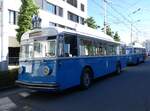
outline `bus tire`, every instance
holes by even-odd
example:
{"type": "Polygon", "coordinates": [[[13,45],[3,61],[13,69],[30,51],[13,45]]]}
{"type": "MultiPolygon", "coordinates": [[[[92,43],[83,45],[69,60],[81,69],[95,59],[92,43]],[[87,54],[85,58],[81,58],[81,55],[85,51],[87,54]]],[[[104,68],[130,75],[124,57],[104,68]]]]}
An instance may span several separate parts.
{"type": "Polygon", "coordinates": [[[87,89],[91,86],[92,80],[92,72],[90,68],[85,68],[82,73],[80,80],[80,85],[81,89],[87,89]]]}
{"type": "Polygon", "coordinates": [[[121,65],[119,61],[116,66],[116,73],[118,76],[121,72],[121,65]]]}

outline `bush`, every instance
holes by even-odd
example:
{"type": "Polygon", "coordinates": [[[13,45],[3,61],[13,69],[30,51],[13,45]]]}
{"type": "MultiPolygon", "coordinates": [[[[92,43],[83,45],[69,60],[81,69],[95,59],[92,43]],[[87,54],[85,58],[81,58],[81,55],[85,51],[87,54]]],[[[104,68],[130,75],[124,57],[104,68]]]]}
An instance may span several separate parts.
{"type": "Polygon", "coordinates": [[[15,85],[15,82],[18,76],[18,69],[15,69],[7,71],[4,72],[0,72],[0,88],[7,87],[15,85]]]}

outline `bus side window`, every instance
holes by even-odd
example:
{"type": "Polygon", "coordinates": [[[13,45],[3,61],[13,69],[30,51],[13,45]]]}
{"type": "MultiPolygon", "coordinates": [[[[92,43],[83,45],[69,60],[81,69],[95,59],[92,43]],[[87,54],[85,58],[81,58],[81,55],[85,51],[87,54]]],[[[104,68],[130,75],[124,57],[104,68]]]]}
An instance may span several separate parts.
{"type": "Polygon", "coordinates": [[[67,57],[71,57],[79,55],[78,54],[77,51],[78,53],[77,48],[77,39],[76,35],[72,35],[66,34],[64,36],[64,56],[67,57]]]}
{"type": "Polygon", "coordinates": [[[59,57],[63,57],[63,37],[64,36],[60,35],[59,40],[58,51],[58,55],[59,57]]]}
{"type": "Polygon", "coordinates": [[[89,39],[80,39],[80,56],[94,56],[94,52],[95,54],[94,49],[93,41],[89,39]]]}

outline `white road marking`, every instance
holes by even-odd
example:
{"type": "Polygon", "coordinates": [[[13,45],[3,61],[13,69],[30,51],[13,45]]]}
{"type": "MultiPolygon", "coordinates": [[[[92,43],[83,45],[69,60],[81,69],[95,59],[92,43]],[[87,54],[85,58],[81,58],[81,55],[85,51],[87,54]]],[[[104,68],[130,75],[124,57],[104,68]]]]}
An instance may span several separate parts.
{"type": "Polygon", "coordinates": [[[15,103],[9,98],[7,97],[2,97],[4,98],[0,98],[0,111],[9,111],[9,109],[16,108],[17,107],[15,103]]]}
{"type": "Polygon", "coordinates": [[[20,92],[19,95],[25,98],[26,97],[30,96],[30,93],[26,92],[20,92]]]}

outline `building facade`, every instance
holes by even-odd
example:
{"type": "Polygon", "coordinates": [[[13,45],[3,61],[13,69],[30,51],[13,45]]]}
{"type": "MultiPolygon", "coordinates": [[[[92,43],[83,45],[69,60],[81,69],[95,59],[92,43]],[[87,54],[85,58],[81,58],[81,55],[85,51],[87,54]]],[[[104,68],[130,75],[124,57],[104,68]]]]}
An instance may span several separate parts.
{"type": "MultiPolygon", "coordinates": [[[[42,27],[46,27],[53,26],[65,28],[73,30],[76,30],[77,28],[82,29],[87,26],[84,23],[84,21],[87,17],[87,0],[34,0],[35,4],[39,7],[39,16],[41,19],[42,20],[41,25],[42,27]]],[[[7,70],[9,64],[17,64],[19,59],[19,44],[16,39],[16,31],[14,31],[18,28],[17,24],[17,20],[19,9],[21,5],[21,0],[0,0],[0,70],[7,70]]]]}
{"type": "Polygon", "coordinates": [[[146,49],[149,55],[150,55],[150,40],[145,40],[143,43],[143,45],[146,49]]]}

